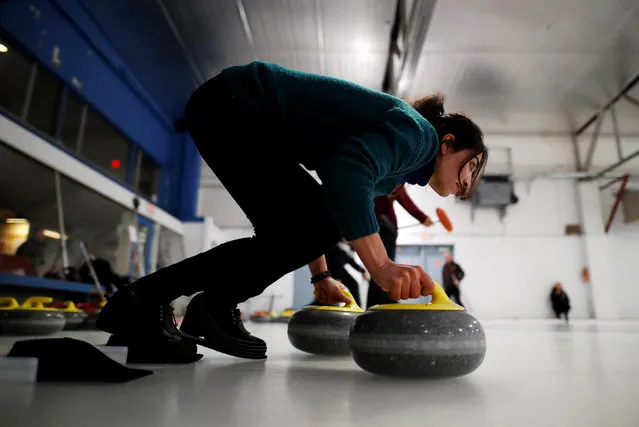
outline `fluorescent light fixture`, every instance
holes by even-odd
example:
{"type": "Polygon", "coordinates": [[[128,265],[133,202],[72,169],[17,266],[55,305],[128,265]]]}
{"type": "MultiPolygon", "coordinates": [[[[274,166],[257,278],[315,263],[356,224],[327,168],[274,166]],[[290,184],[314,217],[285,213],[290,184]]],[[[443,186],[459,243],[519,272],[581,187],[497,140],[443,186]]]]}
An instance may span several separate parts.
{"type": "MultiPolygon", "coordinates": [[[[42,235],[47,237],[59,240],[62,237],[61,233],[51,230],[45,229],[43,230],[42,231],[42,235]]],[[[64,238],[66,241],[68,237],[66,236],[64,238]]]]}
{"type": "Polygon", "coordinates": [[[8,51],[8,47],[5,45],[0,43],[0,53],[4,53],[8,51]]]}
{"type": "Polygon", "coordinates": [[[9,224],[23,224],[28,223],[28,220],[23,218],[8,218],[4,221],[9,224]]]}

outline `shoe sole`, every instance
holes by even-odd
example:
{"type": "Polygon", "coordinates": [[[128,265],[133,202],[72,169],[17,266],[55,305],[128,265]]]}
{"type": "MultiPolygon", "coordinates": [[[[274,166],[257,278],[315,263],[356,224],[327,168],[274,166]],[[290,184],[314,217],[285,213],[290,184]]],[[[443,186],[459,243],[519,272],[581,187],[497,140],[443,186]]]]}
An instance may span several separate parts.
{"type": "Polygon", "coordinates": [[[257,343],[245,340],[237,340],[227,335],[222,333],[219,329],[215,329],[216,337],[204,337],[191,327],[183,323],[180,328],[184,339],[216,351],[229,355],[241,358],[250,359],[266,359],[266,352],[267,348],[265,343],[257,343]]]}
{"type": "Polygon", "coordinates": [[[217,342],[213,342],[205,338],[188,335],[183,335],[185,340],[208,348],[215,351],[232,356],[245,359],[258,360],[262,360],[267,358],[266,349],[262,350],[256,349],[249,349],[231,345],[227,345],[217,342]]]}

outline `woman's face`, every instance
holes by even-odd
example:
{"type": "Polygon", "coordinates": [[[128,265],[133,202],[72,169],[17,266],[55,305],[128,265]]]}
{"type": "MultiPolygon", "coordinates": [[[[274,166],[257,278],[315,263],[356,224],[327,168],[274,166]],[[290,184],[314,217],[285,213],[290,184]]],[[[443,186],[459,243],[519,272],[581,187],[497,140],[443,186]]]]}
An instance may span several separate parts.
{"type": "Polygon", "coordinates": [[[462,196],[471,187],[473,174],[480,165],[481,158],[481,154],[469,159],[473,152],[466,149],[454,152],[452,148],[452,143],[455,138],[451,135],[446,135],[442,140],[442,144],[439,152],[436,157],[435,170],[429,182],[429,184],[438,195],[445,197],[452,195],[462,196]]]}

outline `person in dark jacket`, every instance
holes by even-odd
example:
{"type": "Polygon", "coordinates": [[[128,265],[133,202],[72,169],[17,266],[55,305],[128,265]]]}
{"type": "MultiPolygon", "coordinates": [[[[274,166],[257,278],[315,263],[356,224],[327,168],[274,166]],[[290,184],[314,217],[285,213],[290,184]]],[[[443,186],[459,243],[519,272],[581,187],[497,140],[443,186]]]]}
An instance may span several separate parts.
{"type": "Polygon", "coordinates": [[[559,282],[554,285],[552,290],[550,296],[551,303],[557,319],[560,319],[562,313],[563,314],[567,323],[569,319],[568,314],[571,308],[569,298],[562,286],[559,282]]]}
{"type": "Polygon", "coordinates": [[[335,78],[296,71],[275,64],[257,61],[250,64],[230,67],[201,85],[192,95],[185,108],[185,125],[200,154],[255,227],[255,236],[230,241],[148,275],[117,292],[102,310],[96,326],[114,336],[114,340],[142,350],[153,348],[153,361],[163,354],[167,363],[187,363],[198,359],[196,344],[243,358],[266,358],[266,343],[244,329],[237,304],[259,294],[284,275],[308,264],[317,298],[328,305],[349,301],[328,269],[324,254],[343,238],[351,243],[373,280],[395,300],[431,295],[435,283],[420,267],[397,264],[390,260],[381,240],[373,203],[374,197],[390,193],[401,183],[431,187],[439,196],[469,197],[483,174],[488,155],[480,128],[464,114],[445,113],[442,96],[428,96],[410,103],[396,97],[335,78]],[[172,319],[171,300],[198,293],[190,302],[179,331],[172,319]],[[272,195],[284,192],[289,196],[279,198],[275,209],[272,195]],[[315,170],[321,183],[307,173],[315,170]]]}
{"type": "MultiPolygon", "coordinates": [[[[347,288],[353,297],[357,305],[361,306],[361,302],[358,283],[348,271],[345,265],[349,265],[354,269],[361,274],[365,280],[369,280],[370,277],[367,271],[361,265],[357,263],[351,253],[350,245],[346,242],[342,241],[329,250],[325,255],[328,270],[331,272],[331,277],[340,282],[347,288]]],[[[310,305],[320,305],[322,304],[316,297],[310,305]]]]}
{"type": "MultiPolygon", "coordinates": [[[[427,227],[431,226],[433,222],[425,213],[420,210],[410,197],[407,192],[404,184],[402,183],[395,188],[391,194],[377,197],[374,200],[376,217],[379,224],[379,234],[389,258],[394,261],[396,252],[398,232],[397,218],[395,212],[394,203],[397,202],[412,216],[423,225],[427,227]]],[[[396,303],[397,301],[391,299],[388,293],[381,288],[373,281],[371,281],[368,288],[367,297],[367,308],[380,304],[387,304],[396,303]]]]}
{"type": "Polygon", "coordinates": [[[447,252],[445,255],[446,261],[442,269],[442,277],[444,290],[449,297],[457,304],[464,307],[461,298],[460,284],[465,275],[463,270],[460,265],[455,262],[451,253],[447,252]]]}

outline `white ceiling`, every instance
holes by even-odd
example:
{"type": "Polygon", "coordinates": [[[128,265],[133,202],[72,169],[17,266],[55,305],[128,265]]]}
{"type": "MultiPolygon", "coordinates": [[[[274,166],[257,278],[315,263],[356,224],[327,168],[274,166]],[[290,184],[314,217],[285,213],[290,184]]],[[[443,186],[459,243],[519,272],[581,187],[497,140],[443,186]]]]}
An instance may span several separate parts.
{"type": "Polygon", "coordinates": [[[380,89],[387,59],[391,25],[395,10],[395,0],[216,0],[190,0],[185,2],[169,1],[164,2],[201,74],[206,78],[212,77],[226,66],[249,62],[256,59],[265,60],[303,71],[330,75],[354,81],[360,84],[380,89]]]}
{"type": "MultiPolygon", "coordinates": [[[[478,119],[487,133],[550,132],[568,132],[582,124],[639,71],[639,0],[437,0],[415,75],[409,84],[408,97],[417,97],[432,91],[441,91],[447,96],[449,109],[464,110],[478,119]]],[[[258,59],[276,62],[292,68],[344,78],[380,90],[385,72],[391,28],[396,6],[396,0],[191,0],[182,2],[164,0],[164,4],[173,20],[200,75],[207,79],[227,66],[258,59]]],[[[622,132],[639,133],[636,107],[623,101],[617,109],[622,132]]],[[[610,126],[606,125],[603,132],[611,132],[610,126]]]]}
{"type": "MultiPolygon", "coordinates": [[[[439,0],[437,4],[421,57],[419,69],[409,91],[413,97],[436,89],[446,94],[452,108],[466,110],[481,121],[487,132],[565,132],[570,130],[569,117],[573,117],[577,127],[585,121],[639,71],[639,2],[631,0],[439,0]]],[[[637,111],[626,105],[618,111],[625,130],[639,131],[637,111]]]]}
{"type": "MultiPolygon", "coordinates": [[[[478,121],[487,134],[567,134],[582,125],[639,72],[639,0],[437,0],[413,78],[407,85],[406,97],[413,98],[435,91],[443,92],[447,99],[447,110],[464,110],[478,121]]],[[[197,71],[205,78],[211,77],[227,66],[259,59],[275,62],[300,70],[340,77],[376,89],[381,89],[389,53],[390,32],[395,15],[396,0],[191,0],[183,2],[162,0],[176,26],[197,71]]],[[[639,107],[622,100],[616,108],[621,134],[639,135],[639,107]]],[[[213,174],[205,166],[202,179],[207,186],[216,185],[213,174]]],[[[613,133],[609,116],[603,124],[602,134],[613,133]]],[[[233,212],[228,221],[242,222],[233,212]]],[[[630,94],[639,99],[639,86],[630,94]]],[[[221,216],[227,209],[220,206],[221,216]]]]}

